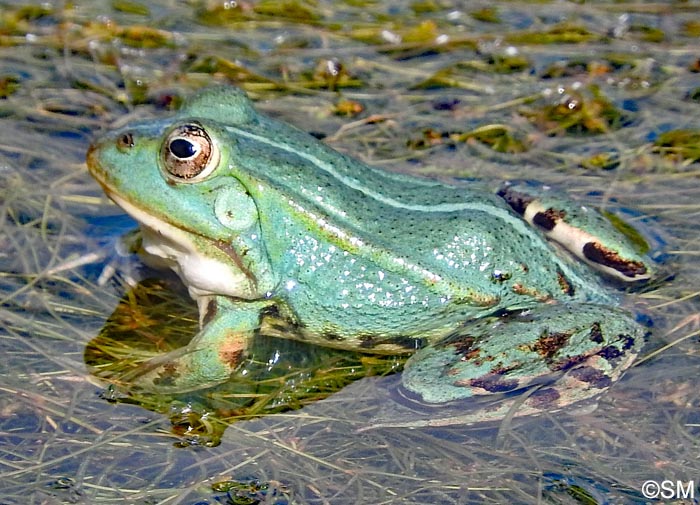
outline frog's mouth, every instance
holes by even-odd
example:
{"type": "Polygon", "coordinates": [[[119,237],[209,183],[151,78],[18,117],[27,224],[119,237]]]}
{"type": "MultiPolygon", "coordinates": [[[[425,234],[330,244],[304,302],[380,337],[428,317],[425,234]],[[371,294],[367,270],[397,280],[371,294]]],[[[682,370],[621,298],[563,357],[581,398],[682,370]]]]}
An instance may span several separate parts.
{"type": "Polygon", "coordinates": [[[176,272],[188,289],[191,296],[195,299],[216,295],[247,299],[253,299],[259,297],[257,277],[246,267],[238,254],[230,245],[204,236],[161,219],[136,205],[107,186],[104,182],[100,181],[101,186],[108,197],[139,223],[142,234],[142,250],[149,256],[155,258],[176,272]]]}

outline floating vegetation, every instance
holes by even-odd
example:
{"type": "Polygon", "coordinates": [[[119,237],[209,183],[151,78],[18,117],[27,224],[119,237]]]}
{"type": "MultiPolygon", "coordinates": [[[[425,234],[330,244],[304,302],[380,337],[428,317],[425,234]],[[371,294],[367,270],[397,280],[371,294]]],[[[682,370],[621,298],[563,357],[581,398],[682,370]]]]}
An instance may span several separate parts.
{"type": "Polygon", "coordinates": [[[613,86],[630,90],[642,90],[646,93],[650,92],[663,81],[669,77],[668,73],[663,67],[648,59],[617,53],[610,53],[603,56],[569,58],[554,62],[543,69],[539,75],[544,79],[560,79],[577,78],[591,81],[604,82],[608,86],[613,86]]]}
{"type": "Polygon", "coordinates": [[[204,55],[191,62],[185,70],[186,72],[200,73],[215,76],[222,77],[232,83],[246,83],[250,86],[255,86],[258,90],[260,85],[264,85],[268,89],[279,89],[284,86],[264,76],[253,72],[248,68],[238,63],[216,55],[204,55]]]}
{"type": "Polygon", "coordinates": [[[320,59],[313,72],[303,74],[304,82],[304,87],[309,88],[324,88],[334,91],[343,88],[359,88],[366,84],[360,80],[351,76],[347,66],[342,62],[336,58],[320,59]]]}
{"type": "Polygon", "coordinates": [[[3,11],[0,15],[0,33],[7,34],[21,34],[28,27],[22,22],[33,22],[54,14],[54,8],[50,3],[46,2],[34,5],[18,6],[13,9],[3,5],[3,11]]]}
{"type": "Polygon", "coordinates": [[[678,162],[687,163],[693,163],[700,160],[700,130],[677,129],[661,133],[654,142],[653,146],[653,151],[659,153],[663,156],[678,162]]]}
{"type": "Polygon", "coordinates": [[[116,11],[123,12],[129,14],[133,14],[137,15],[146,16],[150,15],[150,9],[145,5],[143,3],[132,0],[112,0],[112,8],[116,11]]]}
{"type": "Polygon", "coordinates": [[[303,1],[299,0],[285,0],[281,1],[273,0],[262,0],[253,4],[252,10],[258,15],[284,19],[290,21],[299,22],[309,24],[321,19],[321,15],[318,11],[318,3],[312,0],[303,1]]]}
{"type": "Polygon", "coordinates": [[[497,8],[493,7],[484,7],[470,12],[470,16],[475,20],[487,23],[492,23],[496,24],[501,22],[500,16],[497,8]]]}
{"type": "Polygon", "coordinates": [[[140,48],[151,48],[176,47],[175,35],[171,32],[166,31],[144,26],[129,26],[127,27],[115,27],[112,33],[113,37],[117,38],[127,45],[140,48]]]}
{"type": "Polygon", "coordinates": [[[20,79],[15,75],[0,75],[0,99],[5,99],[16,92],[20,87],[20,79]]]}
{"type": "Polygon", "coordinates": [[[217,482],[212,485],[212,490],[218,493],[226,493],[225,497],[217,497],[217,502],[226,505],[255,505],[259,504],[274,505],[286,505],[291,503],[291,491],[288,486],[278,481],[271,481],[263,482],[257,479],[249,478],[251,479],[230,479],[217,482]]]}
{"type": "Polygon", "coordinates": [[[612,70],[610,65],[606,62],[597,60],[588,60],[576,58],[569,58],[571,59],[562,60],[552,63],[540,72],[540,77],[544,79],[559,79],[585,75],[591,76],[607,74],[612,70]]]}
{"type": "Polygon", "coordinates": [[[459,143],[466,143],[475,141],[485,145],[497,152],[515,154],[525,152],[529,149],[526,142],[518,138],[513,133],[512,129],[505,125],[486,125],[467,132],[439,132],[432,129],[425,129],[421,138],[414,140],[409,140],[407,144],[411,149],[425,149],[437,146],[444,145],[453,146],[459,143]]]}
{"type": "Polygon", "coordinates": [[[487,55],[480,59],[460,61],[449,66],[438,70],[426,79],[413,86],[412,89],[434,89],[447,88],[480,89],[483,87],[474,83],[474,74],[478,72],[492,74],[509,74],[526,70],[531,67],[531,62],[525,57],[518,54],[497,54],[495,55],[487,55]]]}
{"type": "Polygon", "coordinates": [[[583,158],[579,161],[579,165],[583,168],[590,170],[612,170],[618,168],[620,164],[620,160],[619,153],[613,151],[609,152],[603,152],[597,153],[587,158],[583,158]]]}
{"type": "Polygon", "coordinates": [[[692,73],[700,73],[700,58],[697,58],[689,65],[688,70],[692,73]]]}
{"type": "Polygon", "coordinates": [[[664,31],[658,28],[653,27],[645,25],[632,25],[629,30],[630,33],[638,39],[647,42],[651,42],[656,43],[663,42],[666,38],[664,31]]]}
{"type": "Polygon", "coordinates": [[[681,30],[682,34],[688,37],[700,37],[700,21],[686,21],[682,26],[681,30]]]}
{"type": "Polygon", "coordinates": [[[196,19],[201,23],[214,26],[223,26],[244,21],[272,19],[305,24],[312,24],[323,18],[319,12],[317,3],[312,1],[290,0],[281,1],[263,0],[256,2],[204,2],[196,8],[196,19]]]}
{"type": "Polygon", "coordinates": [[[539,108],[524,108],[519,112],[526,117],[539,129],[549,135],[560,135],[564,133],[577,134],[603,134],[620,128],[629,120],[628,115],[622,112],[607,99],[596,85],[590,85],[584,88],[573,89],[567,88],[561,88],[551,94],[555,99],[539,108]]]}
{"type": "Polygon", "coordinates": [[[691,101],[700,102],[700,87],[693,89],[687,93],[686,98],[691,101]]]}
{"type": "Polygon", "coordinates": [[[532,44],[536,45],[547,44],[581,44],[598,40],[602,37],[593,33],[583,26],[569,23],[562,23],[551,28],[545,31],[540,31],[516,32],[505,35],[504,40],[511,44],[532,44]]]}
{"type": "Polygon", "coordinates": [[[364,111],[364,106],[359,102],[354,100],[344,99],[340,99],[334,106],[333,113],[340,116],[352,117],[356,116],[364,111]]]}

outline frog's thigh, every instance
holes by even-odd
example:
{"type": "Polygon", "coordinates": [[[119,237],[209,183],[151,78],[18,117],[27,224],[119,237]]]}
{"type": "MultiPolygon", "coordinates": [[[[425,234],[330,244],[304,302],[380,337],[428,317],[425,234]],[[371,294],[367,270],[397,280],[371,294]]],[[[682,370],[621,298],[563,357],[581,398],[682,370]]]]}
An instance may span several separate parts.
{"type": "Polygon", "coordinates": [[[645,281],[653,275],[650,259],[639,252],[635,243],[646,244],[641,234],[625,223],[626,234],[619,230],[604,216],[596,209],[584,206],[569,199],[557,196],[533,184],[522,182],[504,185],[498,193],[515,211],[522,215],[525,220],[544,234],[596,269],[619,280],[630,282],[645,281]]]}
{"type": "Polygon", "coordinates": [[[622,310],[594,304],[563,305],[543,305],[524,312],[498,318],[489,318],[469,323],[442,340],[418,351],[407,363],[402,378],[403,386],[429,403],[441,403],[477,395],[514,392],[519,389],[537,385],[541,388],[528,398],[526,402],[544,404],[541,408],[559,407],[594,396],[605,390],[631,364],[643,345],[647,330],[622,310]]]}
{"type": "Polygon", "coordinates": [[[138,370],[122,379],[136,387],[159,392],[183,392],[208,387],[227,380],[244,358],[255,331],[260,325],[261,312],[270,302],[240,302],[232,301],[225,297],[216,297],[211,299],[205,312],[201,329],[193,338],[188,345],[152,359],[143,364],[138,370]]]}

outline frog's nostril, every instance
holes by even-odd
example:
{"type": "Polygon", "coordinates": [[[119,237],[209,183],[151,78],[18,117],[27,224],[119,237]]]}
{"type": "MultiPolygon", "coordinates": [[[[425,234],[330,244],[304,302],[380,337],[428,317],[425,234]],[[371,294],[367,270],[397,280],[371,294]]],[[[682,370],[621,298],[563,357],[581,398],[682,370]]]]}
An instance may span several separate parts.
{"type": "Polygon", "coordinates": [[[134,138],[132,132],[126,132],[119,136],[117,140],[117,147],[120,149],[129,149],[134,147],[134,138]]]}

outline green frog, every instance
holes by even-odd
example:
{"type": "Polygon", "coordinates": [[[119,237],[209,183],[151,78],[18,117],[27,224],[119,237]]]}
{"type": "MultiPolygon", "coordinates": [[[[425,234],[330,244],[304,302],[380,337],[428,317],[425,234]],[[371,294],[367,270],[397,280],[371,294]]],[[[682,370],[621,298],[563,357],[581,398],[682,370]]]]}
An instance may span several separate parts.
{"type": "Polygon", "coordinates": [[[618,295],[601,284],[600,274],[636,284],[653,276],[651,261],[636,250],[630,240],[597,211],[576,204],[550,190],[524,183],[507,184],[495,191],[475,180],[449,183],[379,170],[333,149],[299,129],[259,113],[242,90],[230,87],[215,87],[193,96],[174,117],[137,122],[108,133],[91,145],[87,157],[88,168],[110,198],[140,223],[143,250],[177,272],[198,305],[200,328],[188,345],[145,362],[128,380],[136,387],[157,392],[189,392],[225,382],[245,359],[252,342],[262,333],[322,346],[384,354],[412,353],[401,376],[403,393],[429,405],[443,405],[475,396],[528,391],[523,413],[565,405],[602,393],[628,368],[643,345],[648,330],[619,305],[618,295]]]}

